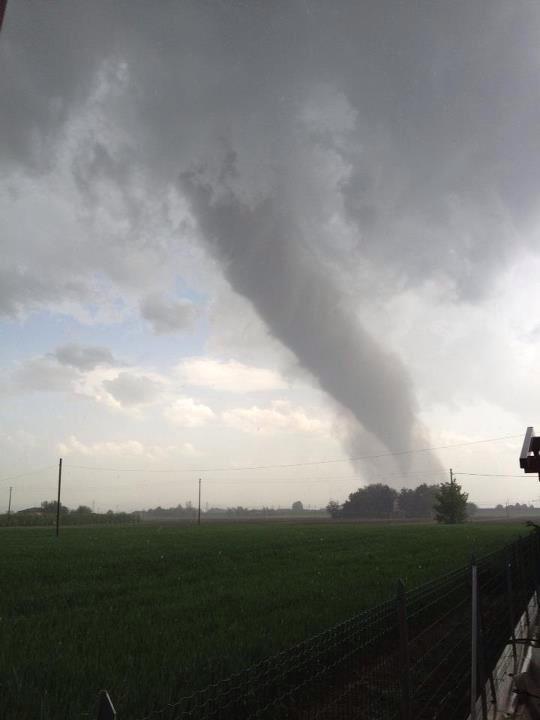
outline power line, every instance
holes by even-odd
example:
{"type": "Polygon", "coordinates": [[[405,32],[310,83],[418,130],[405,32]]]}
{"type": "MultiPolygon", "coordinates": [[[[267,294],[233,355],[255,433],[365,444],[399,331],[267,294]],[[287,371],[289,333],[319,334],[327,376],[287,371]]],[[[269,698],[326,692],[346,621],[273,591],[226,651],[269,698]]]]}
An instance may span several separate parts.
{"type": "MultiPolygon", "coordinates": [[[[239,482],[253,484],[260,483],[287,482],[310,483],[335,481],[340,482],[357,481],[362,482],[366,479],[358,476],[313,476],[299,477],[292,477],[252,478],[248,480],[245,478],[205,478],[205,482],[212,483],[235,483],[239,482]]],[[[387,480],[391,482],[396,477],[401,477],[415,479],[419,479],[416,473],[405,473],[401,474],[386,474],[372,478],[374,481],[381,482],[387,480]]],[[[428,475],[431,477],[447,477],[446,472],[437,471],[435,472],[426,472],[421,472],[421,476],[428,475]]],[[[178,480],[171,480],[173,481],[158,482],[157,485],[162,486],[166,484],[178,485],[178,480]]],[[[99,485],[91,485],[85,484],[85,487],[99,487],[99,485]]],[[[192,483],[192,480],[187,481],[192,483]]],[[[146,472],[142,470],[139,472],[146,472]]],[[[138,482],[145,482],[140,480],[138,482]]],[[[154,482],[152,486],[156,485],[154,482]]]]}
{"type": "MultiPolygon", "coordinates": [[[[205,481],[211,485],[223,487],[227,485],[242,483],[248,487],[250,486],[286,483],[290,484],[311,486],[315,484],[330,483],[364,483],[366,479],[358,476],[315,476],[297,477],[249,478],[206,478],[205,481]]],[[[371,482],[384,482],[392,484],[396,479],[396,477],[421,481],[427,474],[431,480],[446,477],[446,473],[438,472],[421,471],[420,478],[416,473],[386,474],[371,478],[371,482]]],[[[146,484],[147,480],[142,479],[134,481],[115,483],[114,488],[128,489],[146,484]]],[[[22,484],[20,488],[45,492],[50,486],[50,481],[45,485],[43,480],[36,485],[22,484]]],[[[152,483],[151,487],[178,486],[178,480],[168,480],[152,483]]],[[[84,483],[85,490],[103,488],[103,483],[84,483]]],[[[187,483],[193,483],[192,479],[185,478],[187,483]]],[[[146,472],[141,469],[141,473],[146,472]]]]}
{"type": "Polygon", "coordinates": [[[80,469],[100,471],[123,472],[183,473],[201,473],[231,471],[247,471],[282,468],[302,467],[338,463],[382,458],[454,448],[518,438],[522,434],[517,434],[459,443],[415,449],[336,459],[329,459],[296,463],[260,465],[256,466],[233,466],[210,468],[187,468],[165,469],[123,468],[93,466],[71,465],[65,466],[74,469],[80,469]]]}
{"type": "Polygon", "coordinates": [[[0,482],[5,482],[9,480],[13,480],[33,474],[34,474],[56,467],[55,465],[50,465],[44,467],[28,471],[17,475],[13,475],[2,478],[0,482]]]}
{"type": "Polygon", "coordinates": [[[456,472],[454,472],[454,475],[476,476],[483,477],[487,477],[510,478],[518,478],[522,479],[526,474],[518,475],[507,474],[509,475],[502,474],[482,473],[456,472]]]}

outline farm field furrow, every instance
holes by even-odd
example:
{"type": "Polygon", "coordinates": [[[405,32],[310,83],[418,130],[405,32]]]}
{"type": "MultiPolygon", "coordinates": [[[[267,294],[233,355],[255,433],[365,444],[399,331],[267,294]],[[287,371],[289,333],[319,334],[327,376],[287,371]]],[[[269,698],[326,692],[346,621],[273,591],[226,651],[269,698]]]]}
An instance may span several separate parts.
{"type": "Polygon", "coordinates": [[[110,691],[121,717],[135,719],[198,688],[297,642],[391,596],[399,576],[410,588],[467,563],[473,550],[480,556],[527,532],[523,524],[467,524],[462,526],[329,524],[290,524],[66,528],[58,541],[50,529],[7,528],[0,531],[2,592],[0,596],[0,677],[3,717],[27,719],[93,718],[97,691],[104,686],[110,691]]]}

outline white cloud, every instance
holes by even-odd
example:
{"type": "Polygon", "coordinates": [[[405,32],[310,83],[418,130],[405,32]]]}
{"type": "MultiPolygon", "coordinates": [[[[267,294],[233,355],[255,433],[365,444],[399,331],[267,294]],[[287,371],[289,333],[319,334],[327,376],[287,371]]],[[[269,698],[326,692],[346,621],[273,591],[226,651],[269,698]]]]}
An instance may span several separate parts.
{"type": "Polygon", "coordinates": [[[174,333],[185,330],[191,327],[198,314],[197,310],[190,301],[185,299],[178,301],[167,300],[157,293],[153,293],[144,297],[140,303],[140,310],[142,317],[149,321],[155,334],[165,334],[174,333]]]}
{"type": "Polygon", "coordinates": [[[178,373],[185,384],[198,387],[206,387],[220,391],[240,393],[258,392],[285,389],[287,385],[281,376],[275,371],[264,368],[249,366],[235,360],[222,361],[201,357],[195,357],[182,362],[177,368],[178,373]]]}
{"type": "Polygon", "coordinates": [[[326,419],[315,416],[309,416],[303,408],[291,405],[288,401],[275,401],[270,406],[265,408],[254,406],[247,408],[238,408],[222,412],[222,419],[227,426],[249,433],[273,434],[278,432],[291,433],[325,434],[329,432],[330,424],[326,419]]]}
{"type": "Polygon", "coordinates": [[[39,443],[39,438],[32,434],[21,428],[15,428],[8,433],[0,430],[0,444],[3,446],[10,446],[11,448],[22,449],[20,448],[26,449],[32,447],[37,447],[39,443]]]}
{"type": "Polygon", "coordinates": [[[203,404],[197,402],[191,398],[182,398],[177,400],[171,405],[164,410],[164,414],[167,419],[173,423],[179,425],[186,427],[200,427],[215,419],[216,415],[214,411],[209,407],[203,404]]]}
{"type": "Polygon", "coordinates": [[[62,442],[58,444],[58,450],[61,455],[78,455],[89,456],[112,455],[145,456],[145,448],[143,444],[135,440],[130,440],[119,442],[109,441],[90,444],[86,444],[81,441],[75,436],[70,436],[66,442],[62,442]]]}
{"type": "Polygon", "coordinates": [[[137,440],[132,439],[121,441],[105,441],[90,443],[85,443],[72,434],[66,441],[58,444],[57,449],[61,456],[79,456],[97,458],[103,457],[129,460],[130,458],[143,459],[155,461],[172,457],[178,455],[185,457],[195,457],[201,454],[191,443],[187,442],[177,445],[147,445],[137,440]]]}

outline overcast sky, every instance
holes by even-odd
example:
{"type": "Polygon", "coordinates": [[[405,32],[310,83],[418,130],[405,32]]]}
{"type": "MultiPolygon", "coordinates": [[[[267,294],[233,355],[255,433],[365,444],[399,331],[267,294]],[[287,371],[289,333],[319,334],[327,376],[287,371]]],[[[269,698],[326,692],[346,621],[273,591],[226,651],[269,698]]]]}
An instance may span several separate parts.
{"type": "MultiPolygon", "coordinates": [[[[0,510],[13,484],[16,509],[54,496],[57,457],[65,458],[64,502],[133,509],[195,500],[197,477],[203,477],[204,501],[212,505],[325,505],[330,498],[341,501],[363,482],[384,481],[396,487],[446,480],[449,466],[460,472],[517,475],[520,440],[527,425],[539,424],[540,263],[539,250],[540,7],[533,0],[381,1],[237,1],[29,3],[9,0],[0,42],[1,223],[0,286],[0,477],[25,476],[0,482],[0,510]],[[441,445],[461,445],[450,449],[398,454],[441,445]],[[504,436],[509,438],[486,444],[463,444],[504,436]]],[[[540,493],[535,476],[487,478],[464,474],[458,479],[478,504],[537,501],[540,493]]]]}

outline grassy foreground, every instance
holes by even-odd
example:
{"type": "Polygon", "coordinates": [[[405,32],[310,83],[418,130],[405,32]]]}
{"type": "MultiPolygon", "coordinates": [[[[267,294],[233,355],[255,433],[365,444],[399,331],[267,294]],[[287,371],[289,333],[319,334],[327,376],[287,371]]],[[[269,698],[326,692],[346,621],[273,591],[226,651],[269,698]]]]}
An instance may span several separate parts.
{"type": "Polygon", "coordinates": [[[411,587],[467,563],[472,550],[482,555],[527,532],[523,525],[466,525],[462,526],[329,524],[325,525],[235,525],[201,526],[66,528],[58,541],[49,529],[0,529],[0,679],[2,718],[93,718],[97,691],[104,686],[111,692],[121,718],[135,719],[219,677],[240,669],[389,597],[399,576],[411,587]]]}

